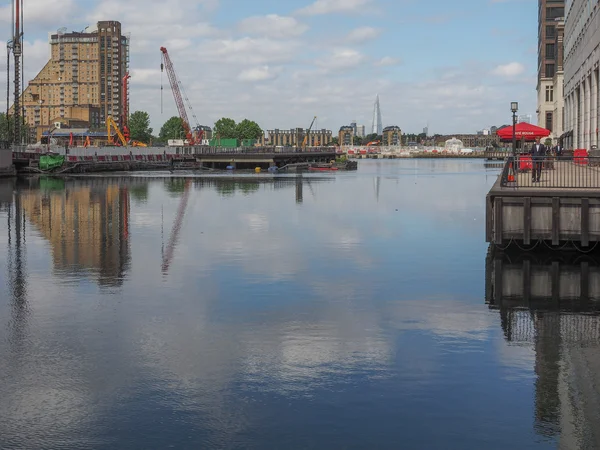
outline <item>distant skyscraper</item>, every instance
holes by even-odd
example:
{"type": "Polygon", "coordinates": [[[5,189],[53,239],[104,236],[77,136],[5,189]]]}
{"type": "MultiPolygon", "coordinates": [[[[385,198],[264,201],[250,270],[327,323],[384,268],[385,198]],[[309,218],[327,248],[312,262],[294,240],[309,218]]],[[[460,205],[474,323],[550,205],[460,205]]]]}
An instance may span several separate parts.
{"type": "Polygon", "coordinates": [[[381,113],[380,106],[379,97],[377,94],[376,100],[374,106],[373,114],[372,129],[371,133],[374,134],[381,135],[383,130],[381,113]]]}
{"type": "Polygon", "coordinates": [[[356,136],[361,137],[365,137],[365,126],[363,125],[358,125],[356,129],[356,136]]]}
{"type": "Polygon", "coordinates": [[[423,134],[425,134],[425,137],[428,137],[428,126],[427,126],[423,128],[423,134]]]}

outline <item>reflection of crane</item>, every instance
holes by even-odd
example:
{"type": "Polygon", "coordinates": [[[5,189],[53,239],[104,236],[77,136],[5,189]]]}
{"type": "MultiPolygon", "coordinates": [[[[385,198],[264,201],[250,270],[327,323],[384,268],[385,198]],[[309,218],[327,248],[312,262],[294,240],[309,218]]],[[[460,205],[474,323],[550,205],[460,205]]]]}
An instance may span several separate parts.
{"type": "Polygon", "coordinates": [[[179,115],[183,123],[184,131],[186,135],[187,143],[193,145],[200,143],[204,132],[200,127],[190,102],[185,92],[181,83],[178,78],[166,48],[164,47],[159,47],[162,54],[163,63],[161,63],[161,73],[165,65],[179,115]],[[183,100],[184,98],[191,112],[196,124],[195,132],[193,135],[190,125],[186,109],[183,100]]]}
{"type": "Polygon", "coordinates": [[[316,119],[317,119],[317,116],[314,116],[312,121],[307,131],[304,139],[302,144],[302,148],[304,149],[309,141],[309,135],[312,128],[316,119]]]}
{"type": "Polygon", "coordinates": [[[185,183],[185,187],[177,212],[166,249],[163,254],[162,265],[162,271],[166,276],[170,265],[181,228],[187,205],[188,202],[191,184],[191,179],[187,179],[185,183]]]}

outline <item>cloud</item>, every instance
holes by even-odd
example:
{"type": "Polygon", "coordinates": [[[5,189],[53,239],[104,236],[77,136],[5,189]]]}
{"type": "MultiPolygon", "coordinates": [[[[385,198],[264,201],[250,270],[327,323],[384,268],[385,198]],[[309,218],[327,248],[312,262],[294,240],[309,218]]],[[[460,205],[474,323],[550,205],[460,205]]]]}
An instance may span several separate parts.
{"type": "Polygon", "coordinates": [[[384,56],[386,57],[381,58],[376,64],[383,67],[388,66],[392,66],[397,65],[401,63],[400,59],[388,56],[384,56]]]}
{"type": "MultiPolygon", "coordinates": [[[[26,26],[33,24],[48,24],[48,18],[54,16],[57,11],[61,11],[61,15],[65,12],[73,11],[75,8],[75,0],[26,0],[23,10],[24,21],[26,26]]],[[[10,3],[9,5],[0,7],[0,22],[12,23],[12,6],[10,3]]]]}
{"type": "Polygon", "coordinates": [[[315,2],[297,11],[296,14],[309,15],[321,15],[335,13],[357,13],[363,11],[367,6],[373,2],[373,0],[316,0],[315,2]]]}
{"type": "Polygon", "coordinates": [[[300,36],[308,30],[308,26],[299,22],[293,17],[280,16],[275,14],[270,14],[265,16],[255,16],[244,19],[239,23],[238,27],[239,31],[246,34],[255,35],[272,38],[283,39],[300,36]]]}
{"type": "Polygon", "coordinates": [[[348,48],[342,48],[333,51],[325,60],[319,62],[318,64],[324,68],[330,71],[349,69],[359,66],[364,62],[365,56],[356,50],[348,48]]]}
{"type": "Polygon", "coordinates": [[[270,80],[276,78],[277,74],[267,65],[264,66],[251,68],[242,70],[238,77],[239,81],[248,81],[252,82],[270,80]]]}
{"type": "Polygon", "coordinates": [[[363,43],[363,42],[375,39],[380,36],[381,30],[373,27],[367,26],[363,26],[365,27],[360,27],[353,30],[346,36],[346,41],[349,43],[363,43]]]}
{"type": "Polygon", "coordinates": [[[524,65],[518,62],[511,62],[506,64],[498,66],[492,70],[492,74],[497,76],[506,77],[512,77],[520,75],[524,73],[525,69],[524,65]]]}

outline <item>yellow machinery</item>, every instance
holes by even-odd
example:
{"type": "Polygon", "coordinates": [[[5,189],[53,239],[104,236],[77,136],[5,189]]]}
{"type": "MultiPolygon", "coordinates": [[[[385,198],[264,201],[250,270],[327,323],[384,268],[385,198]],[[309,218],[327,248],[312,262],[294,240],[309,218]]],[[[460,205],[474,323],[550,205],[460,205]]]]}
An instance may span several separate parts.
{"type": "Polygon", "coordinates": [[[110,143],[112,136],[112,129],[116,132],[118,139],[121,143],[122,146],[128,146],[128,144],[134,147],[147,147],[147,144],[135,140],[131,140],[128,142],[123,134],[119,129],[117,124],[111,116],[108,116],[106,120],[107,130],[107,134],[109,142],[110,143]]]}
{"type": "MultiPolygon", "coordinates": [[[[107,136],[109,143],[111,142],[112,138],[112,129],[114,128],[115,131],[119,140],[120,141],[122,146],[126,146],[128,145],[127,141],[119,129],[117,124],[112,117],[113,116],[107,116],[106,120],[107,130],[107,136]]],[[[114,144],[118,145],[116,142],[114,144]]]]}

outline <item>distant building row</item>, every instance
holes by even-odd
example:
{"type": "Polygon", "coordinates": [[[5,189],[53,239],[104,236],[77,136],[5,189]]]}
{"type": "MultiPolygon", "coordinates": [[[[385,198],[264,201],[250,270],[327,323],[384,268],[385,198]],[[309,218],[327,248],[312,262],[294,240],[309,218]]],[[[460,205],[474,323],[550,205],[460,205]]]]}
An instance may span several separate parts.
{"type": "MultiPolygon", "coordinates": [[[[382,130],[382,138],[381,145],[386,146],[398,146],[402,144],[402,132],[400,128],[396,126],[388,126],[382,130]]],[[[354,145],[354,138],[363,136],[357,136],[355,127],[352,125],[348,126],[342,126],[339,131],[338,140],[340,146],[349,146],[354,145]]]]}

